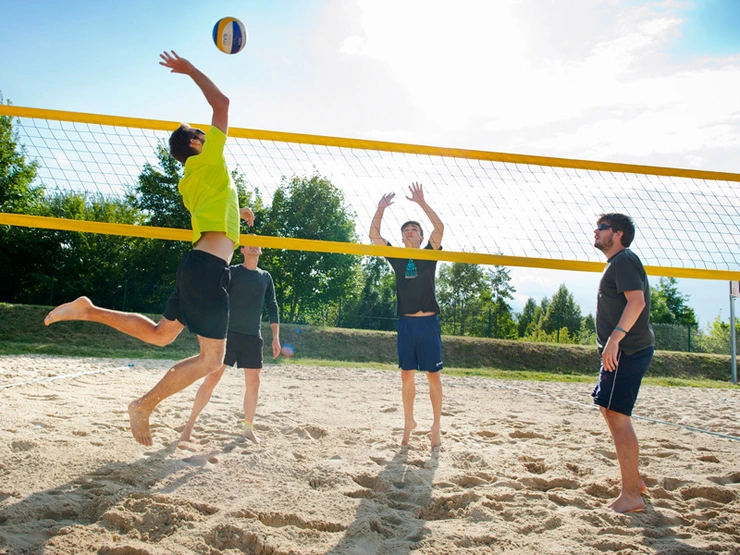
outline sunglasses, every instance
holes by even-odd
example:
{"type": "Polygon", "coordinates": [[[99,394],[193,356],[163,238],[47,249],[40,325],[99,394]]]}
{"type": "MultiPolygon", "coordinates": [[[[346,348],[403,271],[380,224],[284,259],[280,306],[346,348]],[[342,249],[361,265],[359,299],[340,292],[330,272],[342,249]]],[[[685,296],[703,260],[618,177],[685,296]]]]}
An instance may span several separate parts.
{"type": "Polygon", "coordinates": [[[601,231],[605,230],[610,229],[616,232],[616,231],[620,231],[613,226],[602,223],[603,224],[598,224],[596,228],[597,230],[601,231]]]}

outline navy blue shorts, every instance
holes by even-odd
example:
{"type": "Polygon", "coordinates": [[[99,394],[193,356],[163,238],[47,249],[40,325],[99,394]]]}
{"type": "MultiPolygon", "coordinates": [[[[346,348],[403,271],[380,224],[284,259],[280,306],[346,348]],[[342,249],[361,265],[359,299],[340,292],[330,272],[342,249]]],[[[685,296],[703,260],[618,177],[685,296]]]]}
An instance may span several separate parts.
{"type": "Polygon", "coordinates": [[[216,339],[225,339],[227,335],[229,316],[229,297],[227,289],[230,281],[230,267],[223,259],[203,251],[193,250],[184,256],[177,270],[176,289],[169,298],[163,314],[168,320],[176,320],[188,327],[189,331],[202,337],[216,339]]]}
{"type": "Polygon", "coordinates": [[[592,393],[594,404],[616,412],[630,416],[637,399],[641,381],[651,362],[654,352],[654,347],[649,347],[628,356],[622,351],[619,356],[618,367],[614,372],[605,371],[601,364],[598,382],[592,393]]]}
{"type": "Polygon", "coordinates": [[[263,368],[263,350],[264,342],[262,337],[258,336],[245,334],[230,330],[228,333],[224,365],[231,367],[236,363],[238,368],[259,369],[263,368]]]}
{"type": "Polygon", "coordinates": [[[399,366],[402,370],[420,370],[430,372],[438,372],[443,368],[441,346],[441,331],[439,319],[437,315],[419,317],[403,316],[398,318],[397,350],[398,354],[399,366]]]}

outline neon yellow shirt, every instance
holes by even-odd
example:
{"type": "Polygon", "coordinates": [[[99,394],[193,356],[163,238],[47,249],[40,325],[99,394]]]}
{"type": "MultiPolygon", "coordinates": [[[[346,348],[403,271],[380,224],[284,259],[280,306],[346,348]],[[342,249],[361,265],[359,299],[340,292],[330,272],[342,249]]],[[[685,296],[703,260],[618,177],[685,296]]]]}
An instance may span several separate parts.
{"type": "Polygon", "coordinates": [[[237,244],[239,240],[239,218],[237,190],[230,178],[223,152],[226,140],[225,134],[218,128],[211,126],[200,155],[189,156],[186,162],[183,176],[178,185],[178,189],[182,196],[185,206],[191,214],[191,224],[193,231],[193,244],[197,243],[203,233],[209,231],[225,232],[226,236],[237,244]]]}

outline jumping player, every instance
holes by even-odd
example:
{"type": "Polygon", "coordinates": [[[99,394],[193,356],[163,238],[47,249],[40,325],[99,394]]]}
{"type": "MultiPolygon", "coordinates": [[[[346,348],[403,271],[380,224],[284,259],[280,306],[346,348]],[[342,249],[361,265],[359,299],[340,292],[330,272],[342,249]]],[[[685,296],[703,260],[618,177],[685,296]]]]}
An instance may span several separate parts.
{"type": "Polygon", "coordinates": [[[176,288],[168,301],[161,320],[157,323],[142,315],[108,310],[96,306],[85,296],[51,310],[45,319],[46,326],[64,320],[81,320],[98,322],[149,343],[162,346],[171,343],[185,326],[198,337],[200,351],[198,355],[176,363],[148,393],[130,403],[128,408],[132,435],[142,445],[152,445],[149,421],[153,409],[164,399],[182,390],[199,379],[220,369],[224,358],[229,315],[229,296],[227,290],[230,278],[229,264],[239,237],[239,216],[252,225],[255,217],[249,208],[239,209],[236,189],[230,178],[223,152],[228,130],[229,100],[210,79],[187,60],[173,52],[161,54],[160,64],[175,73],[188,75],[200,89],[212,109],[212,121],[208,134],[183,123],[172,134],[169,141],[171,155],[184,165],[184,175],[177,186],[190,213],[193,232],[193,250],[184,256],[177,271],[176,288]]]}

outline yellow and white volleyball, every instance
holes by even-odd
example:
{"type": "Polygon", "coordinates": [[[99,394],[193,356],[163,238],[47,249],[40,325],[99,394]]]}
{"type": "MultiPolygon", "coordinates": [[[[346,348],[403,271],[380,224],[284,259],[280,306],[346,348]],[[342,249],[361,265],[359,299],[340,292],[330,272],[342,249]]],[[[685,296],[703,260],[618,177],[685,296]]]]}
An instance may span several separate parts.
{"type": "Polygon", "coordinates": [[[241,51],[248,41],[248,31],[241,21],[232,17],[225,17],[217,21],[213,29],[213,40],[218,49],[227,54],[235,54],[241,51]]]}

